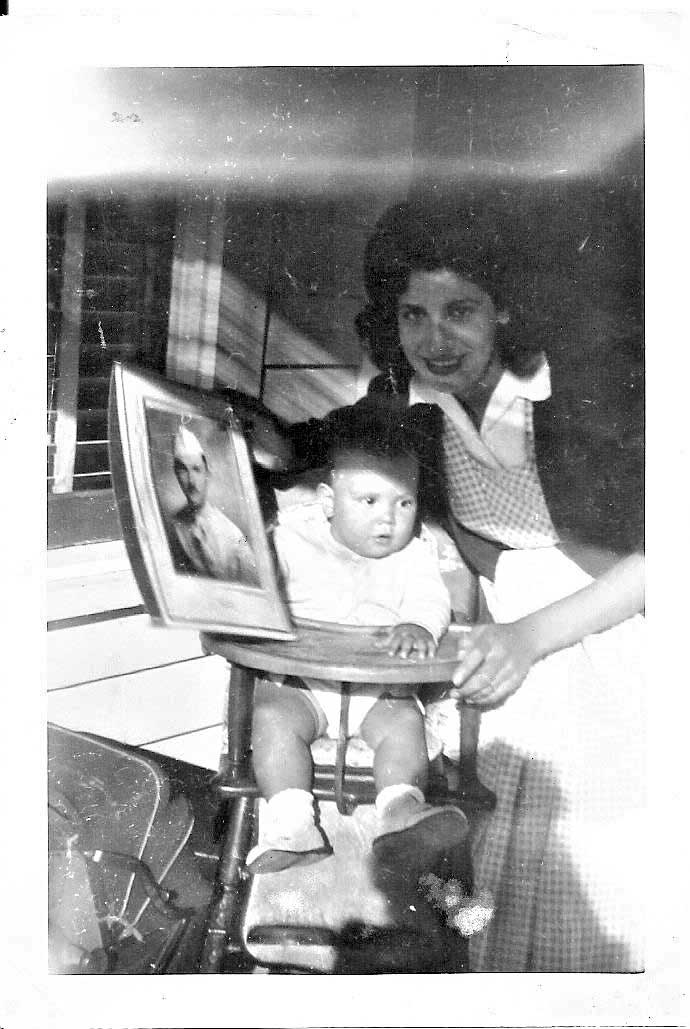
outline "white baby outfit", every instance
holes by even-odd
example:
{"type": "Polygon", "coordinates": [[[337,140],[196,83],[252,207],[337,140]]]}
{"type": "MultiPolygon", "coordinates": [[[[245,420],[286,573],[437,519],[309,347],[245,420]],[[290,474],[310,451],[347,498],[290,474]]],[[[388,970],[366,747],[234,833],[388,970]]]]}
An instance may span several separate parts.
{"type": "MultiPolygon", "coordinates": [[[[349,625],[378,626],[411,623],[422,626],[438,641],[448,627],[450,619],[450,597],[440,571],[437,545],[433,534],[423,526],[420,534],[401,550],[386,557],[370,558],[356,554],[333,538],[329,522],[319,503],[305,503],[281,511],[273,536],[275,548],[291,611],[294,617],[349,625]]],[[[338,684],[309,680],[305,684],[318,715],[322,732],[337,738],[340,707],[338,684]]],[[[350,732],[356,732],[378,695],[354,693],[350,701],[350,732]]]]}

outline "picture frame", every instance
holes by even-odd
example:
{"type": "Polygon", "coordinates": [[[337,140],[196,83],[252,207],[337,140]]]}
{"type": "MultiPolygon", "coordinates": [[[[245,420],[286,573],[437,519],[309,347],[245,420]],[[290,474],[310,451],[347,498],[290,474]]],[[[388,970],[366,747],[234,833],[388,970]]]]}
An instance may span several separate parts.
{"type": "Polygon", "coordinates": [[[126,550],[146,609],[155,624],[242,636],[284,639],[296,639],[287,605],[282,597],[245,439],[232,407],[221,398],[168,380],[160,375],[114,361],[111,376],[108,420],[111,472],[116,504],[126,550]]]}

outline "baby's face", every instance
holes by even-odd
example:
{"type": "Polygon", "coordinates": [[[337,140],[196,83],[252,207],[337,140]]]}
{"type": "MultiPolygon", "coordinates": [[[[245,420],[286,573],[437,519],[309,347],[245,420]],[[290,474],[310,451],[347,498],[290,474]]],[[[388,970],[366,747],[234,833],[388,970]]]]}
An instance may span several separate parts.
{"type": "Polygon", "coordinates": [[[320,487],[322,502],[330,523],[333,537],[358,555],[371,558],[383,558],[405,547],[414,534],[417,509],[418,467],[414,459],[374,460],[368,457],[358,464],[356,460],[334,470],[331,487],[324,484],[320,487]]]}

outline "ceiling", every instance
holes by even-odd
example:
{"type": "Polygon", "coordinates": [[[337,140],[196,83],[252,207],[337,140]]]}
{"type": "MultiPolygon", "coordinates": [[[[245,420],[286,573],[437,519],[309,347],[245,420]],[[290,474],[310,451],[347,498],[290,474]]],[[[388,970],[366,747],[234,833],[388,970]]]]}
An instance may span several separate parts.
{"type": "Polygon", "coordinates": [[[241,68],[80,68],[55,72],[50,108],[69,115],[46,124],[48,179],[53,189],[138,187],[264,191],[341,192],[363,189],[378,193],[403,188],[420,173],[455,181],[471,176],[537,179],[601,174],[639,150],[643,129],[643,72],[640,66],[487,66],[483,67],[241,68]]]}

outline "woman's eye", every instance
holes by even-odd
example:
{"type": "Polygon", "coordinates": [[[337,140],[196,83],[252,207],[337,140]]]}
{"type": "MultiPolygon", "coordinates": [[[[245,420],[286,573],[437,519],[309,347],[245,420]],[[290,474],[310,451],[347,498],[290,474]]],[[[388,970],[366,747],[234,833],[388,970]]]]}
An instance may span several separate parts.
{"type": "Polygon", "coordinates": [[[466,305],[453,305],[447,312],[449,318],[453,320],[462,321],[470,317],[473,312],[473,308],[466,305]]]}
{"type": "Polygon", "coordinates": [[[404,509],[408,509],[412,507],[414,502],[410,499],[405,499],[400,502],[400,506],[404,509]]]}
{"type": "Polygon", "coordinates": [[[372,496],[367,496],[363,498],[363,502],[369,506],[372,506],[375,502],[375,498],[372,496]]]}
{"type": "Polygon", "coordinates": [[[423,316],[423,312],[419,310],[410,308],[404,308],[399,312],[399,316],[402,321],[413,323],[420,321],[423,316]]]}

